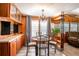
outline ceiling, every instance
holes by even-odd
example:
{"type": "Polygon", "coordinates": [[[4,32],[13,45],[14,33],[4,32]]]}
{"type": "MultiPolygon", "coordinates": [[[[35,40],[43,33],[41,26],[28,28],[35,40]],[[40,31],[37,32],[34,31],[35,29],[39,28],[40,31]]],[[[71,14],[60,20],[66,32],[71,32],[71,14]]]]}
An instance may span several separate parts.
{"type": "Polygon", "coordinates": [[[27,15],[40,16],[42,15],[42,9],[44,9],[44,15],[47,16],[55,16],[59,14],[63,11],[66,13],[77,14],[78,16],[79,12],[79,3],[15,3],[15,4],[20,10],[23,14],[27,15]]]}

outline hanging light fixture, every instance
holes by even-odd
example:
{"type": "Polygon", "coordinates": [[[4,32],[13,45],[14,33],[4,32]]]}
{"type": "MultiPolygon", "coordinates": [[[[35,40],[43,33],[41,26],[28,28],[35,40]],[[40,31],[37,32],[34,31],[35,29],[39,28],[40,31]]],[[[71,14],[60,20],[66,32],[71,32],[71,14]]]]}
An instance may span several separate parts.
{"type": "Polygon", "coordinates": [[[40,17],[42,21],[47,20],[47,18],[44,14],[44,9],[42,9],[42,15],[40,17]]]}

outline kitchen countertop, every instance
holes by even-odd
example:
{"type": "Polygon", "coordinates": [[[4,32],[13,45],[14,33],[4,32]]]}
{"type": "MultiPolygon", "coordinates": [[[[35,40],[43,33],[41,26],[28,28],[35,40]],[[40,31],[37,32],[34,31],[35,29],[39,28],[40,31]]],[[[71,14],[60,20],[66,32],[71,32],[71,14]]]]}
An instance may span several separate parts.
{"type": "Polygon", "coordinates": [[[17,34],[15,35],[9,35],[2,39],[0,39],[0,43],[5,42],[10,42],[17,39],[17,38],[22,36],[24,34],[17,34]]]}

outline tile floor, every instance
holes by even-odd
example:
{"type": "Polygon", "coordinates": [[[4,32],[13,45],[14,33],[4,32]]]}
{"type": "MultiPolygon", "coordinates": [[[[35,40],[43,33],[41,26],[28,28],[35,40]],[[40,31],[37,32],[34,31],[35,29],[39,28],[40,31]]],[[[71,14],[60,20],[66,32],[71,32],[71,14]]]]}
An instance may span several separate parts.
{"type": "MultiPolygon", "coordinates": [[[[50,52],[50,56],[65,56],[63,53],[57,50],[56,49],[56,54],[54,54],[54,51],[51,47],[50,52]]],[[[17,56],[26,56],[26,51],[27,47],[24,46],[18,53],[17,56]]],[[[29,50],[28,56],[35,56],[35,51],[34,47],[31,47],[29,50]]],[[[42,52],[42,56],[45,56],[44,52],[45,54],[45,50],[44,49],[40,52],[42,52]]]]}
{"type": "Polygon", "coordinates": [[[73,47],[74,46],[67,44],[69,43],[65,43],[64,45],[64,49],[63,53],[67,56],[79,56],[79,48],[73,47]]]}

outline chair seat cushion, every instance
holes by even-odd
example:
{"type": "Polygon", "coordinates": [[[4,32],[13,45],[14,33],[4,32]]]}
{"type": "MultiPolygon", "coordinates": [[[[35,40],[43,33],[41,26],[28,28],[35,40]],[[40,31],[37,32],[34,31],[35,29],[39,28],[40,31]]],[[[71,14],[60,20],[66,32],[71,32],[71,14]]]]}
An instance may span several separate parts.
{"type": "Polygon", "coordinates": [[[37,38],[33,38],[32,40],[36,40],[37,42],[37,38]]]}
{"type": "Polygon", "coordinates": [[[32,40],[33,42],[37,42],[37,38],[33,38],[32,40]]]}
{"type": "Polygon", "coordinates": [[[54,41],[49,41],[49,44],[56,44],[56,42],[54,41]]]}
{"type": "Polygon", "coordinates": [[[30,46],[36,46],[36,42],[31,42],[27,45],[30,46]]]}

